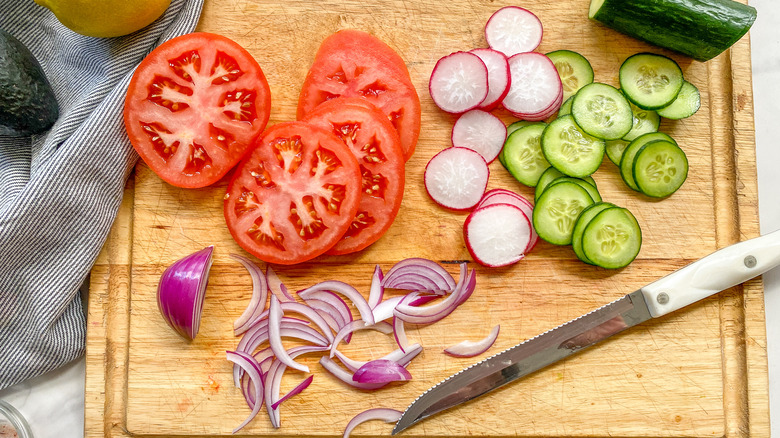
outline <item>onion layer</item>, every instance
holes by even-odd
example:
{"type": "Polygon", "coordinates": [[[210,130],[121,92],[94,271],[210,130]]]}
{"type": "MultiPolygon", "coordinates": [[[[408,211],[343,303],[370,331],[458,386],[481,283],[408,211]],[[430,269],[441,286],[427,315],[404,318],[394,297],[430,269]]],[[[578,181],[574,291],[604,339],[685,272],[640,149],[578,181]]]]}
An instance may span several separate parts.
{"type": "Polygon", "coordinates": [[[357,370],[353,375],[353,380],[360,383],[376,383],[380,384],[398,381],[407,381],[413,378],[407,369],[394,361],[382,359],[377,359],[366,363],[357,370]]]}
{"type": "Polygon", "coordinates": [[[374,408],[362,412],[353,417],[347,425],[342,438],[348,438],[354,428],[363,423],[372,420],[381,420],[387,423],[393,423],[398,421],[402,417],[402,412],[394,409],[386,408],[374,408]]]}
{"type": "Polygon", "coordinates": [[[213,245],[202,250],[185,257],[175,262],[164,271],[158,285],[157,296],[158,307],[165,321],[177,332],[184,337],[190,340],[194,339],[198,332],[200,323],[205,293],[208,282],[208,275],[213,259],[213,245]]]}
{"type": "Polygon", "coordinates": [[[467,340],[447,348],[443,351],[447,354],[456,357],[471,357],[479,355],[488,350],[495,342],[498,336],[500,328],[500,325],[496,325],[491,331],[488,336],[478,341],[469,341],[467,340]]]}

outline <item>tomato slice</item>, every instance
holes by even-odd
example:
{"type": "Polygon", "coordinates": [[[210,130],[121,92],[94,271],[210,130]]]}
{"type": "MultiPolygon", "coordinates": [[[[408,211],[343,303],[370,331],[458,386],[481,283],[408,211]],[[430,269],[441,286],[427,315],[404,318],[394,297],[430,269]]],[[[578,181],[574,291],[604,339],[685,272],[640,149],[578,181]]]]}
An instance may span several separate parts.
{"type": "Polygon", "coordinates": [[[273,126],[267,130],[257,144],[239,164],[230,182],[224,203],[224,213],[230,233],[240,246],[263,261],[280,264],[295,264],[314,258],[331,248],[347,231],[357,211],[360,200],[360,170],[356,158],[340,139],[327,130],[302,122],[285,122],[273,126]]]}
{"type": "Polygon", "coordinates": [[[306,117],[304,121],[331,131],[340,138],[351,150],[358,160],[362,177],[362,194],[357,212],[347,232],[327,253],[333,255],[346,254],[362,250],[378,240],[392,224],[399,210],[403,196],[405,171],[403,152],[397,132],[389,121],[379,109],[365,99],[340,97],[326,102],[320,105],[306,117]]]}
{"type": "Polygon", "coordinates": [[[269,86],[261,68],[248,52],[235,42],[220,35],[205,33],[191,33],[167,41],[154,50],[140,63],[129,84],[124,110],[124,120],[131,143],[142,158],[160,178],[175,186],[189,188],[204,187],[217,181],[235,166],[266,126],[270,115],[271,97],[269,86]]]}
{"type": "Polygon", "coordinates": [[[318,105],[325,101],[341,96],[364,98],[380,108],[398,131],[406,161],[413,154],[419,134],[421,123],[421,110],[419,98],[405,65],[399,55],[383,42],[370,34],[354,30],[342,30],[326,38],[321,45],[301,90],[298,106],[298,119],[302,119],[318,105]]]}

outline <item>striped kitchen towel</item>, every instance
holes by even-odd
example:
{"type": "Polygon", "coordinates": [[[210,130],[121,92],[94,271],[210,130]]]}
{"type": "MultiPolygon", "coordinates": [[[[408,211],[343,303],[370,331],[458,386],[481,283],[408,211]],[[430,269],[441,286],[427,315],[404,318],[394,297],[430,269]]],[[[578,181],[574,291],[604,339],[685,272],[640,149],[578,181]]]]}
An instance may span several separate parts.
{"type": "Polygon", "coordinates": [[[92,38],[79,35],[62,26],[50,11],[29,0],[0,0],[0,27],[24,43],[38,59],[52,86],[60,108],[60,117],[48,133],[30,138],[0,137],[0,389],[51,370],[82,355],[85,347],[86,323],[78,289],[88,274],[104,242],[119,207],[126,179],[137,159],[125,132],[122,115],[125,92],[133,70],[148,52],[165,40],[193,31],[199,19],[203,0],[174,0],[162,17],[142,30],[127,36],[115,38],[92,38]]]}

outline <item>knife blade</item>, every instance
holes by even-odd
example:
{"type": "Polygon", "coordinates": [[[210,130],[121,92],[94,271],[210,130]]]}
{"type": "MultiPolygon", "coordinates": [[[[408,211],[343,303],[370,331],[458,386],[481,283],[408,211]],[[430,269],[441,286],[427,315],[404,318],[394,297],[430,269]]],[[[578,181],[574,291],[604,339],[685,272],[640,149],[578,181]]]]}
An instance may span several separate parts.
{"type": "Polygon", "coordinates": [[[483,360],[445,379],[420,395],[407,407],[392,431],[393,436],[424,419],[478,397],[570,356],[615,334],[653,318],[657,318],[758,276],[780,264],[780,229],[766,235],[734,244],[719,250],[608,304],[483,360]]]}

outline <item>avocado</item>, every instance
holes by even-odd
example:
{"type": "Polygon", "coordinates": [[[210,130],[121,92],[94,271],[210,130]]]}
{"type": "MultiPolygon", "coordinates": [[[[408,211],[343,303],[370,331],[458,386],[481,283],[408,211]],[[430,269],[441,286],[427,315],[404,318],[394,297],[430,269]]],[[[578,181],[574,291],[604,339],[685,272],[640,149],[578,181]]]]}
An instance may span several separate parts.
{"type": "Polygon", "coordinates": [[[50,128],[58,118],[59,110],[55,96],[41,66],[26,46],[10,34],[0,29],[0,135],[16,137],[42,133],[50,128]]]}

